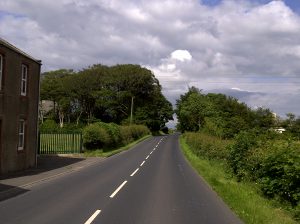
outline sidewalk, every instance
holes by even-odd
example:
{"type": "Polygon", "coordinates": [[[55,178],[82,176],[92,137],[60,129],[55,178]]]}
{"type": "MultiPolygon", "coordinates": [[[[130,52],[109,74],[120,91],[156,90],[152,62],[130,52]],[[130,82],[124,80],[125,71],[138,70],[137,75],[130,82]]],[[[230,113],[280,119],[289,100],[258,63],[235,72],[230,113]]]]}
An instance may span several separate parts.
{"type": "Polygon", "coordinates": [[[106,158],[96,157],[90,157],[86,158],[78,156],[67,156],[40,156],[38,159],[38,167],[36,168],[11,174],[5,175],[0,176],[0,201],[4,200],[29,191],[30,186],[37,184],[41,182],[69,173],[73,172],[98,162],[98,163],[104,160],[106,158]]]}

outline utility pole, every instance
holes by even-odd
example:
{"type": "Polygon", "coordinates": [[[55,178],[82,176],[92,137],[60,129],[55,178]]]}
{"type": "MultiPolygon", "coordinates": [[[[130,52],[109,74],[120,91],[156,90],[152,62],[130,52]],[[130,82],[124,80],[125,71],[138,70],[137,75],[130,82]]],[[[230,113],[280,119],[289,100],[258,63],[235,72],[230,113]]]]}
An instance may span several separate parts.
{"type": "Polygon", "coordinates": [[[131,101],[131,108],[130,121],[130,125],[132,125],[133,113],[133,106],[134,100],[134,96],[132,96],[131,101]]]}

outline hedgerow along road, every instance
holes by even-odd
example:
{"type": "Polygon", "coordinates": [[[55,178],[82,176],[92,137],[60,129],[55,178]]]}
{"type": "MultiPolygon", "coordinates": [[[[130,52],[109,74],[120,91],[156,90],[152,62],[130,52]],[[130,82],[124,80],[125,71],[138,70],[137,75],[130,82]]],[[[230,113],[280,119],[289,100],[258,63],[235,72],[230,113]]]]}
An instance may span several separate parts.
{"type": "Polygon", "coordinates": [[[10,224],[19,223],[36,223],[63,224],[67,223],[78,224],[102,223],[107,224],[113,223],[118,224],[201,224],[229,224],[242,223],[190,166],[180,151],[177,134],[153,137],[142,142],[130,150],[111,157],[103,161],[71,173],[54,178],[32,186],[26,193],[0,202],[0,223],[10,224]]]}

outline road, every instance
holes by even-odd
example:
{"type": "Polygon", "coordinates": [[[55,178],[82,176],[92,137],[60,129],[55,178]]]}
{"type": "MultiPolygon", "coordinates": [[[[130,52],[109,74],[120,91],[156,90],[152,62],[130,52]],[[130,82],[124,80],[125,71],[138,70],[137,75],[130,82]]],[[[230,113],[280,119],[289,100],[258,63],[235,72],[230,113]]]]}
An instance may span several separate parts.
{"type": "Polygon", "coordinates": [[[102,162],[63,176],[52,179],[33,186],[25,193],[13,198],[0,202],[0,223],[7,224],[41,224],[45,223],[54,224],[87,224],[91,223],[116,224],[191,224],[196,223],[209,224],[228,223],[233,224],[241,222],[189,165],[180,151],[178,141],[178,135],[174,135],[153,137],[139,144],[130,150],[109,158],[102,162]]]}

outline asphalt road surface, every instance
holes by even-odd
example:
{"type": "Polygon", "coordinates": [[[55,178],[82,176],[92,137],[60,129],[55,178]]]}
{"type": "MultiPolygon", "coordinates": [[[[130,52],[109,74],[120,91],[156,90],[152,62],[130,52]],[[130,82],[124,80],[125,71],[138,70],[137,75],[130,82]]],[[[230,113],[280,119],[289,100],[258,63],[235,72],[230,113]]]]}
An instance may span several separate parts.
{"type": "Polygon", "coordinates": [[[178,135],[153,137],[137,145],[133,149],[109,158],[102,162],[63,176],[52,179],[31,187],[28,192],[4,201],[0,202],[0,224],[41,224],[45,223],[54,224],[88,224],[92,223],[111,224],[224,224],[242,223],[189,165],[180,151],[178,141],[178,135]]]}

